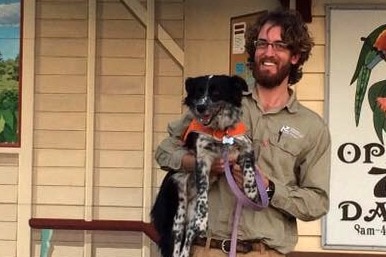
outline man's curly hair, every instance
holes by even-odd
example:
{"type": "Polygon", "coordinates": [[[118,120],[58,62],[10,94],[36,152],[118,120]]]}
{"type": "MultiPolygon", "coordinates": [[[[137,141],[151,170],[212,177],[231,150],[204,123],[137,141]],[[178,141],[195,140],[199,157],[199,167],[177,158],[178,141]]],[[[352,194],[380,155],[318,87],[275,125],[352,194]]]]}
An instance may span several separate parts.
{"type": "Polygon", "coordinates": [[[313,39],[311,37],[307,26],[298,12],[294,10],[277,10],[265,13],[257,19],[256,23],[249,28],[246,33],[246,45],[245,45],[248,55],[248,63],[250,68],[254,67],[254,58],[256,49],[254,45],[254,40],[255,42],[261,29],[267,22],[273,26],[278,26],[282,28],[282,32],[281,36],[283,41],[288,44],[288,48],[293,56],[299,54],[300,58],[296,65],[292,65],[289,77],[289,84],[295,84],[300,80],[303,74],[302,69],[303,64],[309,59],[311,49],[314,45],[313,39]]]}

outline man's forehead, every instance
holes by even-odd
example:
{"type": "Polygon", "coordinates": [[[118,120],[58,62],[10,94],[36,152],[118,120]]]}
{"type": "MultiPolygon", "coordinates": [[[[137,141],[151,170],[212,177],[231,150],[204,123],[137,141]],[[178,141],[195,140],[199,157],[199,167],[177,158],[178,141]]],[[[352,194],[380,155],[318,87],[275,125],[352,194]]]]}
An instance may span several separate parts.
{"type": "Polygon", "coordinates": [[[282,29],[282,27],[278,25],[270,23],[265,23],[261,28],[259,32],[258,37],[263,36],[264,36],[268,35],[277,37],[277,39],[281,39],[282,29]]]}

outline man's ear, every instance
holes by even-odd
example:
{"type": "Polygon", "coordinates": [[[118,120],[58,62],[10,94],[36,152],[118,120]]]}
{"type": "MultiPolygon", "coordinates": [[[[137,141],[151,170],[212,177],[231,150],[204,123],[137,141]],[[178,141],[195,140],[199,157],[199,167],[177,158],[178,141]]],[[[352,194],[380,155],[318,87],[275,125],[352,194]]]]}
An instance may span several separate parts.
{"type": "Polygon", "coordinates": [[[291,56],[290,62],[292,63],[290,64],[296,65],[298,62],[300,58],[300,54],[296,54],[296,55],[291,56]]]}

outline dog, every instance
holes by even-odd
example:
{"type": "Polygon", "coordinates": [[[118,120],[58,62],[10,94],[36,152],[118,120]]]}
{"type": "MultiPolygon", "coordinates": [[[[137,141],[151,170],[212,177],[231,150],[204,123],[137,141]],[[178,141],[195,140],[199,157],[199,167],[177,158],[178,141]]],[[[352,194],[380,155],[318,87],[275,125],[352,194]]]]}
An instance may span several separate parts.
{"type": "Polygon", "coordinates": [[[248,91],[248,86],[243,78],[237,76],[215,75],[186,78],[185,85],[186,95],[184,102],[194,117],[183,137],[185,146],[196,153],[196,172],[180,172],[169,170],[162,182],[158,195],[151,211],[151,220],[160,237],[158,244],[162,257],[189,257],[190,248],[196,236],[204,235],[207,229],[208,217],[208,192],[211,181],[209,175],[212,164],[215,158],[222,157],[222,153],[230,149],[239,152],[237,162],[243,170],[243,190],[246,196],[256,202],[259,196],[255,179],[254,154],[250,138],[245,134],[246,128],[240,121],[242,113],[241,104],[243,91],[248,91]]]}

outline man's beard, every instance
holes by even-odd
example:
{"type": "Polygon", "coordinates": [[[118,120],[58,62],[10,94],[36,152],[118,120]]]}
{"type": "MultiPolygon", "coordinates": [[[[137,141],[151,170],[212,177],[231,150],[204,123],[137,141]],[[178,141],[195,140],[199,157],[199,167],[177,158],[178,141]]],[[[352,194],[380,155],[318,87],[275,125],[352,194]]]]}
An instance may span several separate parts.
{"type": "Polygon", "coordinates": [[[265,71],[262,71],[259,67],[260,65],[264,60],[259,61],[261,62],[255,63],[255,68],[253,69],[254,77],[257,83],[261,86],[265,88],[270,89],[274,88],[280,85],[286,77],[290,74],[291,68],[292,67],[290,62],[285,63],[283,67],[282,65],[278,70],[276,74],[271,74],[265,71]]]}

